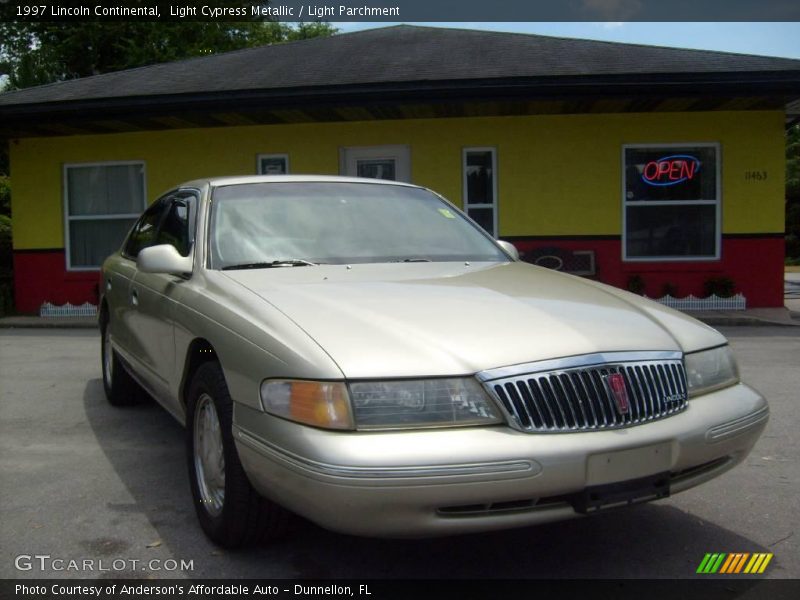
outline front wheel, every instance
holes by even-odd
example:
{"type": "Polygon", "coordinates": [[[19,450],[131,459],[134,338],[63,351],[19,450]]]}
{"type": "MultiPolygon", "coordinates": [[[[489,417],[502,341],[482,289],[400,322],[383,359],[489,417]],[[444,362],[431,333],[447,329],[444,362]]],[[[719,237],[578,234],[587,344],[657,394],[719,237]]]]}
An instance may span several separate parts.
{"type": "Polygon", "coordinates": [[[214,542],[224,547],[232,548],[248,545],[279,536],[285,529],[289,515],[284,509],[258,495],[249,482],[239,459],[232,436],[232,419],[233,405],[220,364],[208,361],[199,367],[190,384],[187,407],[187,455],[191,489],[198,518],[205,533],[214,542]]]}

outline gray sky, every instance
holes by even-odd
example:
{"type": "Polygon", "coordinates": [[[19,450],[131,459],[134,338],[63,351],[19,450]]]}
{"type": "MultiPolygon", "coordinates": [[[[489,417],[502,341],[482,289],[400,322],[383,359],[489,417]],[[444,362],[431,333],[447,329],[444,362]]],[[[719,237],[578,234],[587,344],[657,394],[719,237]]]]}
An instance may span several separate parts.
{"type": "MultiPolygon", "coordinates": [[[[584,23],[574,22],[565,23],[511,22],[454,22],[450,23],[417,23],[421,25],[533,33],[560,37],[583,38],[676,47],[704,49],[795,58],[800,59],[800,23],[747,23],[735,22],[713,23],[704,22],[656,23],[629,22],[625,23],[599,22],[584,23]]],[[[332,23],[343,32],[353,31],[396,24],[363,22],[353,23],[338,23],[332,23]]]]}

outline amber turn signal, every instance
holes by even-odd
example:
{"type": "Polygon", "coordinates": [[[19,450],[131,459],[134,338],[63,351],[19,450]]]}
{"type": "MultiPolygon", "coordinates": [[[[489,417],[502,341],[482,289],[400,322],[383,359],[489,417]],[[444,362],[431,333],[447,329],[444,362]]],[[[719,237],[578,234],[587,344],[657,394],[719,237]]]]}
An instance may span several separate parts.
{"type": "Polygon", "coordinates": [[[261,386],[261,398],[263,407],[266,412],[297,422],[322,428],[346,430],[355,429],[347,389],[343,382],[324,382],[300,380],[265,380],[261,386]]]}

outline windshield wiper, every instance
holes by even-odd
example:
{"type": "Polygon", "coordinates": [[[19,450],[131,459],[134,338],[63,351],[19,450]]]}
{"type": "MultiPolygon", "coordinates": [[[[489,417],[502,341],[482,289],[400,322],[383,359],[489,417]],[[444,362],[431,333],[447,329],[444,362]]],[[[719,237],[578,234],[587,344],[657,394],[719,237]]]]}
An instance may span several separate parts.
{"type": "Polygon", "coordinates": [[[420,262],[432,262],[432,260],[427,258],[419,257],[415,258],[410,258],[400,259],[402,260],[390,261],[393,262],[401,262],[405,263],[420,262]]]}
{"type": "Polygon", "coordinates": [[[267,268],[286,267],[315,266],[319,264],[302,259],[286,259],[284,260],[277,260],[266,262],[257,262],[229,265],[221,268],[224,270],[232,270],[255,269],[267,268]]]}

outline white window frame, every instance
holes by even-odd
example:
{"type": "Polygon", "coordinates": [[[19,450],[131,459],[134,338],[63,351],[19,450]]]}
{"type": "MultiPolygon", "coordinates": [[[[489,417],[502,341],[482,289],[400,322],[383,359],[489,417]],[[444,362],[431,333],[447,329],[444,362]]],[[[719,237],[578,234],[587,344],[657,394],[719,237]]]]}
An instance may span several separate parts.
{"type": "Polygon", "coordinates": [[[347,176],[357,177],[357,165],[359,160],[374,160],[387,159],[395,161],[395,181],[411,183],[412,179],[411,146],[403,144],[392,144],[388,145],[339,147],[339,174],[347,176]]]}
{"type": "Polygon", "coordinates": [[[621,188],[622,210],[622,260],[627,263],[666,262],[700,262],[719,261],[721,257],[722,217],[722,163],[721,144],[717,142],[678,142],[661,143],[653,142],[647,143],[623,144],[621,152],[621,188]],[[663,256],[629,257],[627,253],[627,208],[628,202],[626,196],[626,149],[656,149],[685,148],[687,147],[703,148],[710,147],[716,149],[715,183],[716,200],[686,200],[633,202],[631,204],[650,207],[679,205],[685,206],[715,205],[715,252],[713,256],[663,256]]]}
{"type": "Polygon", "coordinates": [[[290,170],[289,153],[270,153],[268,154],[258,154],[256,161],[256,173],[259,175],[266,175],[266,173],[262,173],[261,169],[261,165],[262,159],[271,159],[278,158],[284,160],[286,168],[285,174],[290,174],[290,170]]]}
{"type": "Polygon", "coordinates": [[[474,208],[493,208],[493,228],[492,235],[496,240],[499,234],[498,213],[498,205],[499,201],[498,192],[498,183],[499,175],[497,167],[498,162],[497,155],[497,148],[494,146],[472,146],[462,148],[462,205],[465,213],[469,216],[469,209],[474,208]],[[471,152],[490,152],[492,159],[492,184],[493,203],[468,203],[468,196],[467,171],[467,155],[471,152]]]}
{"type": "Polygon", "coordinates": [[[79,163],[63,163],[62,174],[64,231],[65,262],[67,272],[95,272],[100,270],[102,265],[73,267],[71,263],[71,254],[70,223],[73,221],[138,219],[147,207],[147,181],[146,162],[142,160],[131,160],[127,161],[110,161],[79,163]],[[97,215],[90,215],[70,216],[69,211],[69,202],[68,169],[74,168],[124,166],[137,165],[142,167],[143,183],[142,212],[137,213],[129,213],[125,214],[117,213],[97,215]]]}

